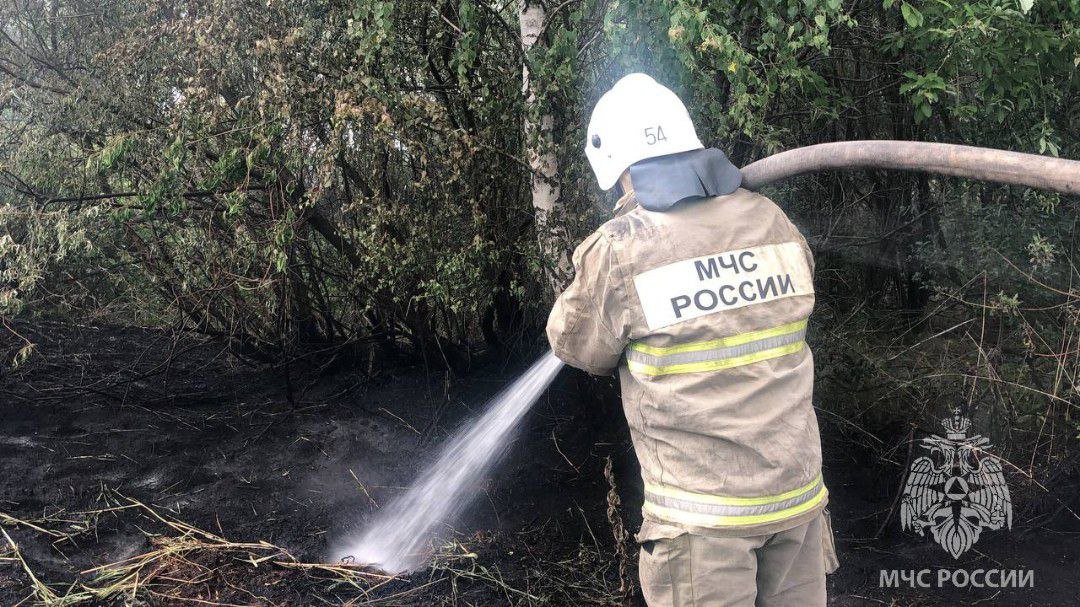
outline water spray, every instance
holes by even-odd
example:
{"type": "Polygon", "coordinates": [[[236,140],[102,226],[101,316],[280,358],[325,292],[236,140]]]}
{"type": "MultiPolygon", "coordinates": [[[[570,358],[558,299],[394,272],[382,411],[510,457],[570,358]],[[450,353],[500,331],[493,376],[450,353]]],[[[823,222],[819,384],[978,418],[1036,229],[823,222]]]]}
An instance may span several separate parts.
{"type": "Polygon", "coordinates": [[[451,520],[470,503],[476,487],[486,473],[505,452],[519,421],[555,378],[563,364],[550,350],[509,386],[490,400],[483,415],[472,423],[463,425],[452,439],[444,445],[437,459],[413,484],[407,491],[382,508],[375,519],[358,538],[353,538],[334,551],[335,560],[350,559],[394,574],[414,569],[425,561],[427,544],[438,525],[451,520]]]}
{"type": "MultiPolygon", "coordinates": [[[[550,351],[487,404],[485,413],[471,424],[465,424],[443,448],[438,458],[404,493],[387,504],[358,537],[348,539],[333,552],[334,560],[349,559],[393,573],[409,571],[424,563],[427,545],[439,525],[449,522],[470,503],[477,484],[505,452],[520,420],[555,378],[563,365],[550,351]]],[[[869,168],[925,172],[1050,190],[1066,194],[1080,194],[1080,161],[951,144],[898,141],[857,141],[820,144],[786,151],[755,162],[741,169],[744,189],[755,190],[785,178],[820,170],[869,168]]]]}

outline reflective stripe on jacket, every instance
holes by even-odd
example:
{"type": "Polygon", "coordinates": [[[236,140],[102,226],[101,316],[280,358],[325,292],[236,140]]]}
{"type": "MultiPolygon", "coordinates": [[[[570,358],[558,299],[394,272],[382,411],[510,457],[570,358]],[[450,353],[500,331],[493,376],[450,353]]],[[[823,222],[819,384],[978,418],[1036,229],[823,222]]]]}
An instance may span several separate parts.
{"type": "Polygon", "coordinates": [[[776,205],[763,196],[741,189],[729,195],[682,203],[665,212],[650,212],[636,205],[632,192],[621,200],[616,216],[582,242],[574,254],[575,280],[556,302],[548,321],[548,337],[555,354],[569,364],[598,375],[619,369],[624,407],[645,484],[644,521],[639,540],[669,537],[688,531],[709,535],[747,535],[777,532],[811,520],[828,500],[820,469],[820,437],[812,405],[813,359],[805,340],[807,321],[814,304],[813,258],[803,236],[776,205]]]}

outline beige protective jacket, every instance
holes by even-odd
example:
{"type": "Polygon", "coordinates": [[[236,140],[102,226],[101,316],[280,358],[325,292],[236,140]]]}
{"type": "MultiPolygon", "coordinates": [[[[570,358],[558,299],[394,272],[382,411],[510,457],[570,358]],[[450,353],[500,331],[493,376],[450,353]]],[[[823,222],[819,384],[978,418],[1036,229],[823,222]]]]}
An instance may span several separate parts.
{"type": "Polygon", "coordinates": [[[812,255],[805,240],[779,207],[765,197],[740,188],[730,195],[679,203],[666,212],[652,212],[638,206],[632,192],[621,199],[615,215],[574,251],[575,281],[558,299],[548,319],[547,334],[555,355],[570,365],[602,376],[619,368],[624,408],[645,484],[644,521],[638,541],[675,537],[687,532],[713,536],[745,536],[781,532],[812,520],[824,507],[828,496],[821,477],[820,434],[812,404],[813,358],[804,340],[806,323],[814,304],[812,255]]]}

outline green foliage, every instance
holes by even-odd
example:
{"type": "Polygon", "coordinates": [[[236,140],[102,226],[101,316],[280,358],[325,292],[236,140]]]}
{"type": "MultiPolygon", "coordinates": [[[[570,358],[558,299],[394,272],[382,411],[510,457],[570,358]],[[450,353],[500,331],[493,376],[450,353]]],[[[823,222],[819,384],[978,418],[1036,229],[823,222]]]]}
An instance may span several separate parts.
{"type": "Polygon", "coordinates": [[[907,81],[901,85],[899,90],[902,95],[910,95],[912,103],[915,107],[915,122],[918,123],[932,116],[931,106],[939,100],[940,94],[946,92],[948,88],[945,82],[938,74],[933,72],[921,75],[911,71],[906,71],[903,75],[907,81]]]}
{"type": "MultiPolygon", "coordinates": [[[[233,337],[240,353],[266,359],[374,338],[392,349],[452,351],[477,341],[482,318],[496,305],[536,309],[543,299],[525,292],[539,287],[525,272],[536,251],[528,218],[527,177],[520,169],[520,132],[506,117],[521,113],[519,44],[511,28],[513,6],[498,12],[474,1],[433,7],[389,2],[326,4],[197,2],[180,11],[167,2],[114,2],[101,7],[100,27],[88,29],[81,19],[51,19],[45,2],[0,8],[14,38],[1,52],[23,70],[3,81],[8,121],[0,151],[3,251],[3,312],[70,313],[73,309],[134,323],[178,325],[233,337]],[[39,71],[42,56],[63,67],[39,71]],[[46,45],[32,53],[13,41],[46,45]]],[[[58,8],[76,15],[82,8],[76,4],[58,8]]],[[[501,318],[521,315],[510,308],[501,318]]]]}
{"type": "MultiPolygon", "coordinates": [[[[645,70],[680,93],[691,108],[701,138],[742,164],[781,149],[831,140],[887,138],[949,141],[1076,157],[1075,114],[1079,3],[1017,0],[843,2],[839,0],[617,0],[579,0],[551,5],[542,40],[523,56],[515,3],[492,4],[471,0],[413,3],[383,1],[227,3],[202,0],[179,7],[163,0],[119,0],[95,6],[95,27],[78,17],[90,4],[15,3],[0,9],[10,40],[0,41],[0,59],[11,69],[0,80],[0,305],[4,314],[84,314],[115,321],[184,327],[231,337],[241,352],[266,359],[374,341],[380,348],[455,359],[482,340],[494,348],[538,332],[550,300],[532,219],[527,149],[550,145],[522,132],[528,113],[552,115],[562,201],[555,220],[568,249],[601,220],[614,198],[598,192],[580,148],[592,103],[621,75],[645,70]],[[522,103],[522,66],[527,62],[536,105],[522,103]]],[[[1072,257],[1067,207],[1060,198],[900,175],[851,175],[808,178],[773,192],[815,239],[823,265],[849,276],[839,300],[856,295],[881,307],[918,310],[1003,255],[1057,281],[1072,257]]],[[[1007,283],[1010,269],[994,261],[991,278],[1007,283]]],[[[998,286],[1028,303],[1037,293],[998,286]]]]}

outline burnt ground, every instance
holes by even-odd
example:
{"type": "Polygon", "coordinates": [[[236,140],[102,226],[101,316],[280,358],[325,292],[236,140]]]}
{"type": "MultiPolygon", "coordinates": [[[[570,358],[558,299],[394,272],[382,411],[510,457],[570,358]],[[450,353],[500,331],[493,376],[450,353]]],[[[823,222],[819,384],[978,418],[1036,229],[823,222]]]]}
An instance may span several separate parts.
{"type": "MultiPolygon", "coordinates": [[[[38,604],[139,605],[529,605],[640,604],[636,596],[623,597],[636,575],[636,548],[619,558],[608,508],[609,483],[602,470],[610,456],[627,529],[636,529],[641,490],[612,383],[565,371],[530,414],[505,461],[480,488],[466,516],[448,526],[434,547],[430,567],[399,579],[325,564],[329,547],[354,530],[407,484],[456,426],[473,414],[528,360],[482,364],[464,380],[414,366],[371,374],[347,369],[291,376],[294,398],[289,402],[282,371],[241,365],[212,340],[143,330],[39,324],[16,327],[39,346],[29,361],[0,372],[0,600],[0,605],[38,604]]],[[[1069,517],[1035,515],[1018,506],[1013,531],[986,532],[972,551],[957,561],[931,542],[900,531],[892,505],[900,481],[899,466],[870,461],[822,416],[826,470],[842,568],[829,578],[831,605],[1074,605],[1080,531],[1069,517]],[[881,569],[1034,569],[1034,588],[879,588],[881,569]]]]}

